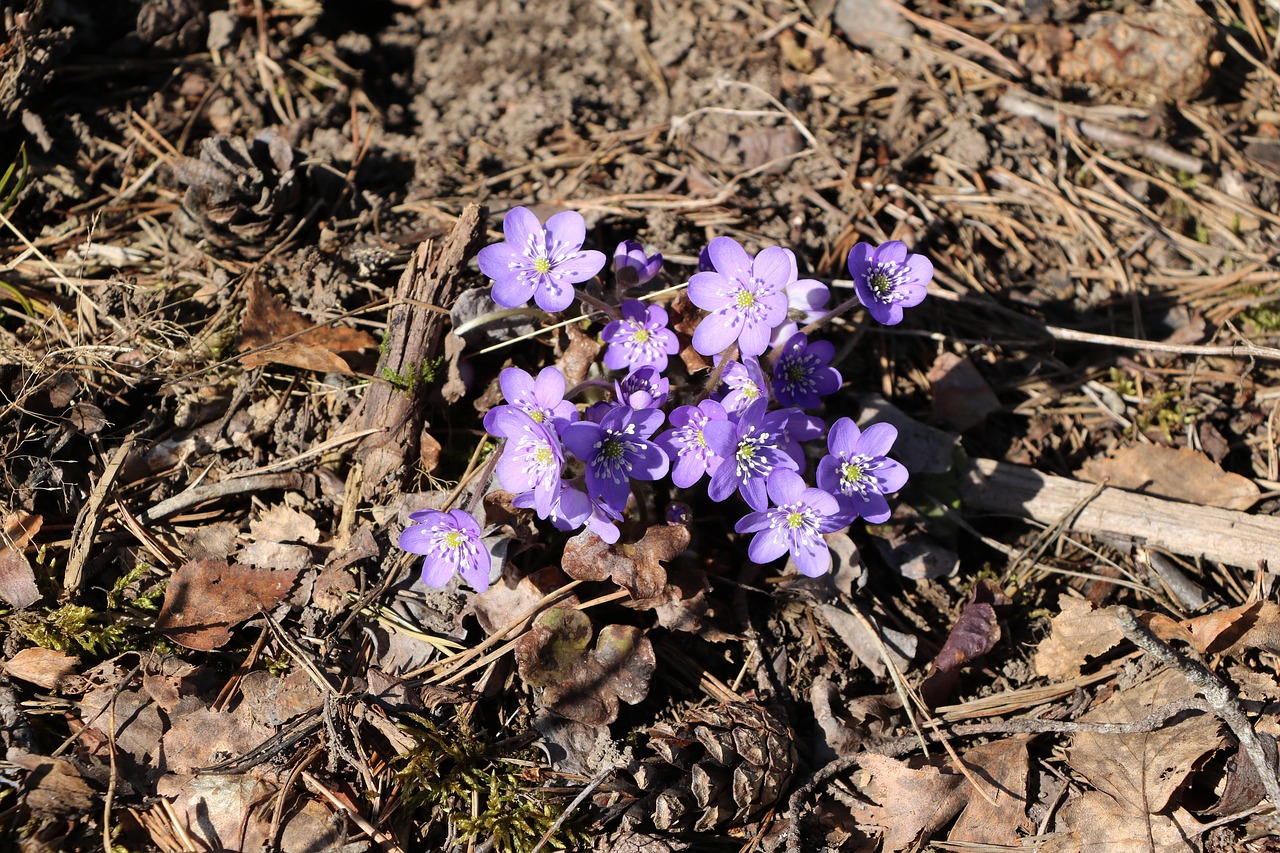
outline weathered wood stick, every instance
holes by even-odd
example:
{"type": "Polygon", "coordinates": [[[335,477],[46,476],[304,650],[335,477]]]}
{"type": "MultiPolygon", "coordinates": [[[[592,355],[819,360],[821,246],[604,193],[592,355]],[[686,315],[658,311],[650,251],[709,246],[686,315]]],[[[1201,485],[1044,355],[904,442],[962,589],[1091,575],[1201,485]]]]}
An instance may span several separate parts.
{"type": "MultiPolygon", "coordinates": [[[[1280,518],[1179,502],[1106,487],[1069,522],[1069,528],[1090,534],[1123,538],[1190,556],[1196,556],[1236,566],[1255,568],[1264,560],[1271,570],[1280,570],[1280,518]]],[[[967,510],[1013,516],[1053,524],[1067,515],[1096,488],[1094,484],[1042,473],[1027,467],[985,459],[975,459],[962,475],[958,489],[967,510]]]]}

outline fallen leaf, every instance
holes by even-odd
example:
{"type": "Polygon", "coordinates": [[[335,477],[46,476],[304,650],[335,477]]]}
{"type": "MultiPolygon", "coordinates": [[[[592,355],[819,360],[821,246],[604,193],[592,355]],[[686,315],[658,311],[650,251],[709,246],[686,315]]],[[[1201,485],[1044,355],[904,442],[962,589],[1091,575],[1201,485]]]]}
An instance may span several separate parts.
{"type": "Polygon", "coordinates": [[[1106,480],[1108,486],[1200,505],[1245,511],[1257,501],[1260,489],[1253,481],[1237,474],[1226,472],[1203,453],[1189,448],[1172,448],[1156,444],[1144,444],[1121,449],[1108,457],[1089,459],[1077,473],[1080,478],[1096,484],[1106,480]]]}
{"type": "Polygon", "coordinates": [[[650,610],[655,614],[659,626],[669,630],[697,633],[702,630],[703,620],[709,608],[708,595],[710,587],[704,572],[675,569],[667,572],[667,582],[662,593],[652,598],[623,602],[623,606],[639,610],[650,610]]]}
{"type": "MultiPolygon", "coordinates": [[[[526,620],[533,618],[527,614],[546,596],[567,583],[569,579],[558,567],[548,566],[527,575],[513,585],[506,578],[495,582],[483,593],[472,596],[471,603],[481,628],[490,636],[499,631],[505,629],[522,617],[526,620]]],[[[579,603],[577,596],[571,593],[555,602],[562,606],[571,607],[579,603]]]]}
{"type": "Polygon", "coordinates": [[[1221,654],[1232,657],[1238,657],[1246,650],[1255,649],[1273,653],[1280,652],[1280,605],[1267,601],[1260,601],[1185,620],[1183,624],[1190,633],[1197,650],[1204,654],[1221,654]]]}
{"type": "Polygon", "coordinates": [[[600,630],[594,648],[590,648],[592,625],[586,614],[572,608],[554,607],[542,613],[531,630],[516,642],[515,655],[521,677],[527,684],[543,690],[538,700],[545,708],[570,719],[594,725],[607,725],[617,718],[620,701],[635,705],[646,697],[656,662],[652,647],[642,630],[633,626],[611,625],[600,630]]]}
{"type": "Polygon", "coordinates": [[[65,682],[75,677],[79,660],[76,656],[59,651],[36,647],[21,650],[3,664],[5,672],[12,677],[32,683],[47,690],[59,690],[65,682]]]}
{"type": "MultiPolygon", "coordinates": [[[[1067,752],[1070,767],[1092,785],[1126,807],[1133,816],[1144,818],[1149,813],[1164,812],[1171,804],[1174,795],[1200,763],[1223,744],[1219,721],[1208,713],[1182,719],[1151,732],[1123,734],[1076,733],[1067,752]]],[[[1128,723],[1146,718],[1155,708],[1194,695],[1196,690],[1182,674],[1165,669],[1141,684],[1119,692],[1081,717],[1082,722],[1128,723]]]]}
{"type": "Polygon", "coordinates": [[[356,329],[326,325],[316,326],[290,308],[256,278],[251,283],[242,319],[239,346],[241,350],[258,350],[240,357],[240,361],[246,368],[275,363],[316,371],[349,374],[354,373],[347,361],[340,357],[341,353],[355,354],[364,349],[377,347],[377,341],[369,333],[356,329]]]}
{"type": "Polygon", "coordinates": [[[931,708],[936,707],[949,696],[959,676],[960,669],[990,651],[1000,639],[1001,634],[999,626],[997,608],[1005,609],[1012,603],[1001,591],[985,581],[979,580],[973,587],[969,600],[934,660],[920,688],[923,700],[931,708]]]}
{"type": "Polygon", "coordinates": [[[943,546],[914,525],[907,526],[895,524],[883,527],[871,540],[885,561],[904,577],[914,580],[935,579],[954,576],[959,568],[959,557],[955,552],[943,546]]]}
{"type": "Polygon", "coordinates": [[[292,668],[283,678],[262,670],[256,670],[247,674],[241,682],[240,690],[243,698],[237,709],[261,725],[276,728],[291,721],[297,716],[317,710],[323,703],[325,694],[312,678],[301,668],[292,668]]]}
{"type": "Polygon", "coordinates": [[[274,733],[274,729],[261,723],[246,709],[238,705],[234,711],[215,711],[197,702],[182,713],[174,715],[171,726],[164,734],[162,740],[157,738],[163,753],[162,760],[157,763],[169,774],[184,774],[244,755],[264,742],[274,733]]]}
{"type": "Polygon", "coordinates": [[[52,817],[71,818],[83,816],[96,807],[100,795],[83,777],[79,770],[67,760],[30,754],[10,756],[9,760],[29,773],[25,783],[24,804],[37,814],[52,817]]]}
{"type": "Polygon", "coordinates": [[[139,689],[120,690],[118,684],[107,684],[86,694],[82,699],[79,712],[88,730],[100,733],[95,746],[102,758],[109,760],[112,749],[126,778],[139,780],[159,773],[159,746],[166,722],[149,695],[139,689]]]}
{"type": "Polygon", "coordinates": [[[1020,830],[1029,831],[1032,823],[1027,819],[1027,794],[1030,765],[1027,750],[1029,738],[1020,736],[983,744],[967,750],[961,758],[971,776],[977,779],[982,792],[970,792],[967,803],[948,835],[948,842],[977,845],[984,844],[1017,848],[1020,842],[1020,830]]]}
{"type": "Polygon", "coordinates": [[[228,643],[233,626],[275,606],[288,594],[300,573],[296,570],[271,571],[213,560],[190,561],[175,571],[169,582],[157,624],[157,630],[173,641],[197,651],[210,651],[228,643]]]}
{"type": "Polygon", "coordinates": [[[202,774],[197,776],[170,774],[163,777],[157,786],[157,794],[171,801],[174,813],[185,830],[207,850],[260,850],[266,847],[271,827],[271,810],[262,808],[261,804],[269,801],[276,788],[254,774],[202,774]]]}
{"type": "Polygon", "coordinates": [[[931,387],[934,416],[937,420],[954,429],[964,432],[983,423],[989,415],[1001,408],[1001,403],[987,382],[970,361],[951,352],[945,352],[937,357],[927,374],[931,387]]]}
{"type": "Polygon", "coordinates": [[[1189,839],[1199,838],[1202,827],[1185,809],[1179,808],[1168,814],[1159,813],[1136,815],[1107,795],[1094,791],[1089,791],[1068,801],[1058,813],[1055,827],[1057,831],[1039,847],[1039,853],[1115,853],[1119,851],[1141,851],[1145,853],[1184,853],[1203,849],[1189,839]]]}
{"type": "Polygon", "coordinates": [[[629,591],[635,599],[651,599],[661,595],[666,585],[667,577],[666,571],[661,564],[678,557],[687,547],[691,538],[685,525],[652,525],[637,543],[610,546],[590,530],[585,530],[566,542],[561,564],[565,573],[576,580],[591,581],[610,580],[629,591]]]}
{"type": "Polygon", "coordinates": [[[969,796],[964,777],[927,764],[915,768],[900,760],[873,753],[866,753],[859,759],[859,775],[854,778],[859,790],[870,803],[857,803],[852,810],[862,830],[878,828],[883,836],[882,849],[886,851],[903,851],[936,833],[963,808],[969,796]]]}
{"type": "Polygon", "coordinates": [[[574,325],[569,325],[563,329],[569,341],[557,365],[566,380],[567,386],[571,388],[585,380],[588,372],[595,365],[597,356],[603,347],[596,337],[589,335],[574,325]]]}
{"type": "MultiPolygon", "coordinates": [[[[887,673],[884,660],[875,637],[863,621],[847,611],[834,605],[822,603],[817,605],[817,611],[861,663],[879,678],[887,673]]],[[[915,653],[917,645],[916,637],[880,625],[883,642],[895,667],[900,671],[905,671],[915,653]]]]}
{"type": "Polygon", "coordinates": [[[0,552],[0,598],[16,609],[24,609],[39,600],[41,596],[31,566],[22,550],[6,549],[0,552]]]}
{"type": "Polygon", "coordinates": [[[1110,609],[1096,610],[1090,602],[1063,594],[1059,599],[1059,614],[1051,619],[1051,635],[1039,644],[1035,654],[1035,667],[1037,675],[1058,681],[1079,677],[1087,659],[1105,654],[1125,639],[1110,609]]]}

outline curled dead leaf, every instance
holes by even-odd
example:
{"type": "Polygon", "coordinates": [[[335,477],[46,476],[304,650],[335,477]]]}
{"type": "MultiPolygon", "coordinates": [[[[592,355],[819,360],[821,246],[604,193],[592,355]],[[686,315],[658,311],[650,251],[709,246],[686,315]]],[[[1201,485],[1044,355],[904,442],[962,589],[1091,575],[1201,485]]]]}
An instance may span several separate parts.
{"type": "Polygon", "coordinates": [[[1154,444],[1145,444],[1121,449],[1109,457],[1089,459],[1077,474],[1080,478],[1096,483],[1106,480],[1108,486],[1200,505],[1242,510],[1250,508],[1257,500],[1260,490],[1253,481],[1237,474],[1226,472],[1203,453],[1189,448],[1172,448],[1154,444]]]}
{"type": "Polygon", "coordinates": [[[530,685],[543,689],[539,699],[544,707],[567,718],[593,725],[607,725],[617,718],[620,701],[635,705],[646,697],[656,661],[652,647],[642,630],[633,626],[611,625],[600,630],[595,645],[591,648],[592,623],[585,614],[572,608],[556,607],[543,613],[530,631],[515,644],[515,656],[521,677],[530,685]]]}
{"type": "Polygon", "coordinates": [[[1001,634],[998,621],[999,609],[1007,608],[1011,602],[1002,592],[984,580],[979,580],[974,586],[969,600],[936,657],[920,689],[925,703],[934,708],[949,696],[962,668],[990,651],[1000,639],[1001,634]]]}
{"type": "Polygon", "coordinates": [[[352,374],[353,370],[341,354],[354,355],[364,349],[377,347],[377,342],[369,333],[356,329],[326,325],[316,326],[289,307],[256,278],[251,284],[243,315],[239,345],[241,350],[257,350],[241,357],[241,361],[247,368],[276,363],[319,372],[352,374]]]}

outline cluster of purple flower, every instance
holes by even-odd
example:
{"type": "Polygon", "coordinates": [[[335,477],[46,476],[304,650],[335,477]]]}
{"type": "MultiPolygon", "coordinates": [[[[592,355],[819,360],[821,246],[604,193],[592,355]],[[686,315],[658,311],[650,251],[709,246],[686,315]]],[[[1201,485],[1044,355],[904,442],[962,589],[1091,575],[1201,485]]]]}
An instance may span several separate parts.
{"type": "MultiPolygon", "coordinates": [[[[625,299],[601,334],[606,368],[627,373],[613,384],[613,397],[579,411],[560,371],[548,366],[535,377],[520,368],[506,368],[499,377],[505,403],[487,412],[484,429],[505,441],[495,470],[501,487],[516,494],[514,502],[564,531],[586,527],[609,543],[617,542],[634,483],[670,478],[675,487],[687,490],[706,475],[708,496],[719,503],[738,493],[751,509],[735,525],[736,532],[755,534],[748,548],[749,559],[760,564],[790,554],[802,574],[815,577],[828,571],[832,562],[823,535],[843,528],[860,517],[879,524],[891,515],[886,497],[906,484],[907,470],[887,455],[898,435],[890,424],[874,424],[863,432],[847,417],[828,425],[808,412],[842,386],[831,342],[809,339],[798,324],[821,319],[830,291],[820,282],[800,278],[794,253],[779,247],[766,248],[753,258],[733,239],[719,236],[710,242],[688,287],[689,301],[707,312],[693,331],[692,344],[697,353],[715,358],[722,382],[711,394],[664,414],[662,408],[673,395],[665,373],[680,344],[663,307],[625,299]],[[825,436],[828,452],[816,465],[816,488],[804,482],[807,460],[802,444],[825,436]],[[770,377],[759,360],[769,350],[770,377]]],[[[529,210],[515,207],[504,219],[505,241],[480,251],[480,269],[493,280],[493,299],[503,307],[518,307],[532,299],[545,311],[560,311],[572,304],[576,285],[594,277],[606,264],[602,253],[582,250],[586,222],[573,211],[554,215],[542,226],[529,210]]],[[[477,591],[488,586],[490,560],[474,517],[458,510],[417,512],[400,538],[401,548],[427,556],[423,582],[440,587],[457,571],[477,591]]],[[[876,247],[858,243],[847,261],[859,300],[880,323],[900,323],[904,309],[921,303],[933,270],[928,260],[895,241],[876,247]]],[[[615,274],[621,291],[653,280],[662,266],[661,255],[648,256],[637,242],[625,241],[614,252],[615,274]]]]}

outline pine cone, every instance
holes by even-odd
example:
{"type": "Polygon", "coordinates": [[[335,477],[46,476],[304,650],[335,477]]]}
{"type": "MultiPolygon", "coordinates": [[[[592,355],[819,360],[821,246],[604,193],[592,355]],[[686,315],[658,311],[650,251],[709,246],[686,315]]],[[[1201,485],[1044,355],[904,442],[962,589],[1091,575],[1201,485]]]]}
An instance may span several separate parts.
{"type": "Polygon", "coordinates": [[[1216,28],[1207,17],[1186,15],[1169,11],[1147,11],[1133,13],[1097,12],[1091,15],[1077,31],[1074,48],[1060,58],[1059,73],[1063,79],[1096,84],[1115,91],[1136,93],[1173,101],[1193,99],[1203,93],[1211,80],[1213,70],[1223,57],[1215,51],[1216,28]]]}
{"type": "Polygon", "coordinates": [[[239,137],[222,134],[202,141],[200,159],[184,158],[175,169],[178,181],[188,186],[182,206],[209,241],[220,248],[237,250],[247,257],[259,256],[269,249],[273,238],[286,236],[297,222],[297,207],[304,189],[305,175],[296,165],[297,153],[276,130],[268,129],[249,142],[239,137]]]}
{"type": "Polygon", "coordinates": [[[745,822],[752,814],[777,802],[792,774],[796,758],[792,732],[762,705],[742,703],[689,711],[676,726],[661,724],[650,729],[650,747],[656,754],[630,769],[637,787],[648,794],[631,808],[627,816],[635,821],[648,812],[655,827],[663,831],[692,829],[701,832],[745,822]]]}

